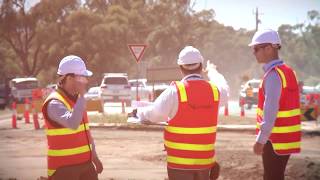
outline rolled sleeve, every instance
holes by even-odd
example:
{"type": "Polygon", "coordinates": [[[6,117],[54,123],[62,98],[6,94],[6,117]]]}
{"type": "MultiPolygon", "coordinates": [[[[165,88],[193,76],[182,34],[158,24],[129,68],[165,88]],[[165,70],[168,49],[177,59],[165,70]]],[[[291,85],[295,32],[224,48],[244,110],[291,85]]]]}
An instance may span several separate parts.
{"type": "Polygon", "coordinates": [[[67,128],[73,129],[77,129],[81,122],[83,118],[83,114],[85,110],[86,102],[84,98],[85,97],[79,97],[76,102],[74,106],[72,111],[69,111],[68,109],[61,101],[57,100],[51,100],[48,104],[48,117],[52,120],[67,128]]]}
{"type": "Polygon", "coordinates": [[[153,122],[165,122],[174,117],[177,111],[178,107],[178,97],[176,88],[174,86],[170,86],[170,87],[160,94],[160,95],[155,101],[153,105],[146,107],[138,108],[137,115],[141,120],[147,120],[153,122]]]}

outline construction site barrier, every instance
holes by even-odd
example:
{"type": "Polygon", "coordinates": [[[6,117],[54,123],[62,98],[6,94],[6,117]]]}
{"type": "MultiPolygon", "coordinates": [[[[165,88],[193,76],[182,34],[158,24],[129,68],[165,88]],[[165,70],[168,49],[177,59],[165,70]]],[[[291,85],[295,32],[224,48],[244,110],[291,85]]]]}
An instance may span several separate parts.
{"type": "Polygon", "coordinates": [[[245,116],[245,108],[244,107],[245,103],[243,97],[240,101],[240,116],[243,117],[245,116]]]}
{"type": "MultiPolygon", "coordinates": [[[[25,110],[26,112],[26,108],[25,104],[18,103],[17,105],[16,103],[16,108],[17,114],[24,114],[25,110]]],[[[43,100],[39,99],[41,100],[33,100],[32,102],[34,103],[35,109],[37,112],[41,112],[43,100]]]]}
{"type": "Polygon", "coordinates": [[[14,101],[12,104],[12,128],[17,128],[17,117],[16,104],[14,101]]]}
{"type": "Polygon", "coordinates": [[[87,99],[86,106],[86,110],[89,111],[97,111],[101,113],[104,113],[104,107],[102,99],[89,99],[88,101],[87,99]]]}
{"type": "Polygon", "coordinates": [[[228,116],[229,114],[228,105],[228,101],[225,105],[224,114],[224,116],[228,116]]]}
{"type": "MultiPolygon", "coordinates": [[[[124,100],[121,101],[122,109],[122,114],[125,114],[125,105],[124,100]]],[[[136,100],[139,101],[141,100],[136,100]]]]}
{"type": "Polygon", "coordinates": [[[28,98],[25,98],[25,102],[24,107],[25,105],[24,114],[25,123],[30,123],[30,112],[29,114],[30,108],[30,102],[28,98]]]}
{"type": "Polygon", "coordinates": [[[40,129],[39,121],[38,112],[35,106],[35,104],[36,103],[32,102],[32,108],[33,120],[34,128],[35,130],[40,129]]]}

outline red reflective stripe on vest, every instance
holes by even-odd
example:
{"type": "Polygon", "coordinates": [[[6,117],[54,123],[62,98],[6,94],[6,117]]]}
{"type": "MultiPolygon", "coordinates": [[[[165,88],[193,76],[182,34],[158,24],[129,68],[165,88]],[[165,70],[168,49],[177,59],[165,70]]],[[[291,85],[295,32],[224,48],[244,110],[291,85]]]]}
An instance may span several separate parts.
{"type": "Polygon", "coordinates": [[[188,139],[192,138],[194,142],[197,142],[197,144],[207,144],[212,143],[212,140],[216,141],[216,136],[213,137],[212,134],[200,134],[202,135],[196,134],[186,134],[182,136],[178,136],[174,133],[166,132],[166,136],[172,141],[176,142],[187,143],[191,140],[188,139]]]}
{"type": "MultiPolygon", "coordinates": [[[[190,165],[189,164],[188,169],[206,169],[210,168],[215,164],[210,165],[212,166],[202,165],[190,165]]],[[[181,169],[181,165],[180,164],[168,163],[168,167],[172,168],[173,169],[181,169]]]]}
{"type": "Polygon", "coordinates": [[[167,158],[168,167],[182,169],[203,169],[212,167],[215,162],[214,156],[215,154],[214,146],[215,146],[216,133],[217,117],[218,113],[219,93],[216,88],[213,88],[208,82],[201,80],[192,80],[194,81],[178,82],[173,83],[178,91],[178,97],[179,101],[178,110],[175,116],[169,121],[168,126],[164,132],[165,145],[167,142],[166,148],[168,157],[167,158]],[[213,89],[216,89],[215,93],[218,97],[214,97],[213,89]],[[215,98],[218,101],[214,101],[215,98]]]}
{"type": "Polygon", "coordinates": [[[90,160],[90,154],[86,153],[82,153],[80,154],[68,156],[56,156],[58,157],[48,156],[47,158],[50,163],[50,169],[56,169],[60,167],[62,167],[61,164],[63,162],[68,162],[62,166],[73,165],[80,164],[86,162],[90,160]],[[87,161],[83,161],[84,159],[88,159],[87,161]]]}
{"type": "Polygon", "coordinates": [[[45,101],[42,110],[45,121],[48,145],[48,157],[47,155],[48,163],[48,169],[51,173],[48,173],[48,176],[50,176],[52,172],[54,173],[57,168],[70,165],[74,165],[83,163],[87,162],[91,160],[91,149],[89,143],[90,135],[89,130],[87,126],[84,125],[88,123],[87,113],[85,112],[83,116],[83,119],[78,129],[74,130],[63,127],[57,123],[49,119],[47,115],[47,105],[52,99],[56,99],[60,101],[71,111],[74,104],[71,100],[60,91],[56,91],[49,95],[45,101]]]}
{"type": "MultiPolygon", "coordinates": [[[[87,144],[87,138],[75,138],[75,136],[73,135],[65,135],[61,136],[47,136],[48,143],[48,147],[51,149],[69,149],[75,147],[79,147],[84,145],[87,144]],[[70,143],[71,142],[73,143],[70,143]]],[[[86,133],[88,132],[82,132],[76,135],[77,136],[86,137],[86,133]]]]}
{"type": "Polygon", "coordinates": [[[273,133],[271,134],[270,139],[274,140],[276,142],[282,142],[283,139],[287,140],[283,142],[294,142],[301,141],[301,131],[298,132],[295,132],[282,134],[281,132],[281,134],[277,134],[273,133]]]}
{"type": "MultiPolygon", "coordinates": [[[[284,64],[275,67],[276,72],[278,73],[282,83],[282,88],[279,105],[279,112],[283,111],[284,112],[295,110],[297,110],[300,108],[299,89],[296,77],[294,72],[291,68],[284,64]]],[[[294,128],[298,130],[294,132],[290,128],[291,132],[282,132],[274,133],[278,131],[276,131],[271,134],[269,138],[274,147],[278,147],[276,145],[283,143],[301,143],[301,130],[297,128],[294,128]]],[[[288,129],[287,127],[295,127],[296,125],[300,125],[301,121],[300,120],[300,115],[284,117],[278,117],[275,122],[274,128],[283,128],[288,129]]],[[[277,154],[288,154],[300,152],[300,146],[296,147],[284,147],[280,145],[281,149],[273,148],[277,154]]],[[[265,100],[265,96],[263,88],[263,83],[259,89],[259,96],[258,107],[263,111],[264,102],[265,100]]],[[[257,117],[257,122],[261,123],[263,119],[259,114],[257,117]]],[[[260,132],[257,128],[256,133],[260,132]]],[[[264,77],[265,78],[267,74],[265,74],[264,77]]]]}
{"type": "Polygon", "coordinates": [[[215,151],[205,151],[202,153],[196,153],[193,151],[181,150],[177,150],[169,148],[166,148],[167,153],[171,155],[172,156],[187,158],[207,158],[214,157],[215,153],[215,151]]]}

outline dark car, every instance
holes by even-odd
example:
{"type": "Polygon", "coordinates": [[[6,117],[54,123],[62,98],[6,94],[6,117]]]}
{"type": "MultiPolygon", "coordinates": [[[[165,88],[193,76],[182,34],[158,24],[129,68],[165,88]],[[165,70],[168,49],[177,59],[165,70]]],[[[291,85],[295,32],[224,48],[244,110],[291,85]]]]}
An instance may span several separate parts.
{"type": "Polygon", "coordinates": [[[0,109],[4,109],[5,107],[8,103],[8,95],[7,86],[6,88],[5,84],[0,84],[0,109]]]}

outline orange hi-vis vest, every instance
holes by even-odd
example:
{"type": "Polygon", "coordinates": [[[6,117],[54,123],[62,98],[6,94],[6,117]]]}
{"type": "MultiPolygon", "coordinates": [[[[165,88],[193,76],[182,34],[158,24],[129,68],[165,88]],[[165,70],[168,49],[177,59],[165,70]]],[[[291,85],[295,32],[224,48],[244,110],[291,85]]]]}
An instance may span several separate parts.
{"type": "Polygon", "coordinates": [[[216,86],[204,80],[193,80],[182,82],[177,81],[172,83],[177,88],[179,104],[178,105],[178,109],[176,115],[168,122],[168,126],[166,126],[164,133],[164,142],[167,153],[167,165],[169,168],[180,169],[204,169],[211,168],[215,163],[215,149],[216,131],[218,111],[219,101],[219,92],[216,86]]]}
{"type": "Polygon", "coordinates": [[[60,89],[50,94],[46,99],[42,108],[42,112],[45,120],[48,149],[47,159],[48,161],[48,175],[49,179],[55,172],[58,168],[71,165],[75,165],[91,161],[91,151],[89,127],[87,113],[85,112],[83,116],[82,122],[76,130],[66,128],[51,120],[49,118],[47,114],[47,105],[51,100],[56,99],[62,102],[66,107],[71,112],[75,103],[65,95],[60,89]]]}
{"type": "Polygon", "coordinates": [[[252,87],[248,87],[246,90],[246,95],[249,97],[253,97],[254,96],[253,93],[253,88],[252,87]]]}
{"type": "MultiPolygon", "coordinates": [[[[284,64],[274,67],[280,78],[282,83],[282,89],[279,104],[279,109],[276,120],[269,139],[271,141],[273,148],[276,154],[283,155],[294,153],[300,153],[301,137],[301,131],[300,110],[300,106],[299,89],[295,73],[291,68],[284,64]]],[[[264,79],[260,85],[259,92],[259,98],[257,112],[257,126],[256,133],[259,134],[260,124],[263,120],[263,109],[265,98],[265,94],[263,89],[264,83],[263,85],[264,79]]],[[[265,73],[264,80],[266,75],[271,71],[265,73]]]]}

